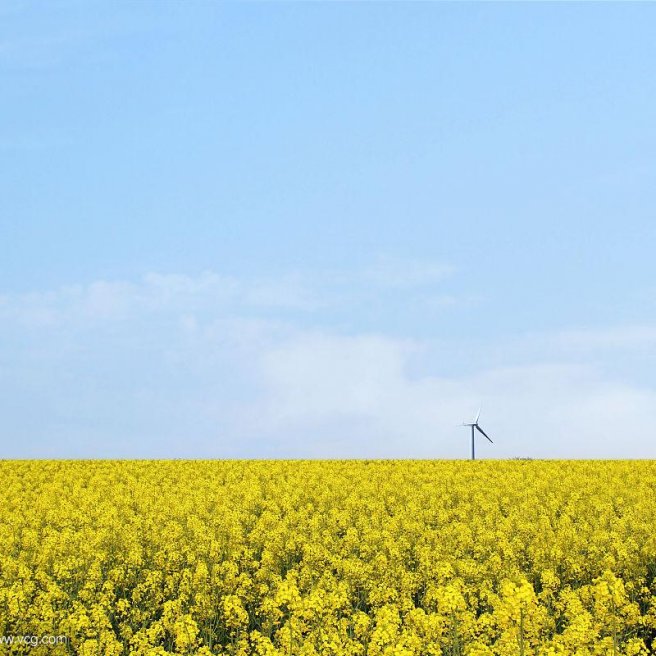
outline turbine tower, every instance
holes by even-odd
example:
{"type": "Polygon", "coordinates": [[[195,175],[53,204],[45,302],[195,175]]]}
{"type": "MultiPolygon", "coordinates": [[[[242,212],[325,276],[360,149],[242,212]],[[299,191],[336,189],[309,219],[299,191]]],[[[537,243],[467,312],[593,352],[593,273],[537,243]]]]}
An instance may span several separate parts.
{"type": "Polygon", "coordinates": [[[475,461],[475,431],[478,430],[490,443],[494,443],[489,436],[485,433],[478,423],[481,411],[480,408],[477,414],[472,423],[464,423],[461,425],[471,427],[471,459],[475,461]]]}

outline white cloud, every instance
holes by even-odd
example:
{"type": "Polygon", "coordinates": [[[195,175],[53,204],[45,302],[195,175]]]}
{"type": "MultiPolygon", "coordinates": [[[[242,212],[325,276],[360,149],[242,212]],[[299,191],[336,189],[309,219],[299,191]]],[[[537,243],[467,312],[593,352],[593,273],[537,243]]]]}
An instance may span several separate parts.
{"type": "Polygon", "coordinates": [[[270,392],[268,419],[279,424],[287,421],[316,422],[331,416],[357,416],[374,417],[395,393],[397,384],[403,379],[403,368],[411,344],[376,336],[341,337],[321,334],[301,334],[263,354],[262,361],[264,379],[270,392]]]}
{"type": "Polygon", "coordinates": [[[276,280],[243,280],[210,272],[195,276],[149,273],[137,282],[99,280],[86,285],[65,286],[51,291],[0,296],[0,317],[32,328],[56,324],[75,325],[87,322],[123,321],[133,317],[161,313],[190,313],[197,311],[216,314],[228,311],[234,312],[244,308],[308,310],[318,305],[311,291],[296,277],[286,277],[276,280]]]}
{"type": "Polygon", "coordinates": [[[412,380],[406,366],[416,347],[375,336],[351,338],[306,335],[266,355],[265,362],[269,395],[260,413],[263,431],[269,430],[280,435],[305,436],[308,452],[325,456],[432,457],[463,457],[469,453],[468,435],[457,422],[468,419],[481,402],[483,408],[482,421],[495,440],[495,445],[481,444],[479,456],[490,457],[655,457],[656,448],[642,439],[643,426],[656,421],[656,391],[605,379],[593,368],[563,364],[535,365],[491,369],[463,377],[426,376],[412,380]],[[345,432],[337,451],[322,450],[321,439],[326,421],[345,432]]]}
{"type": "MultiPolygon", "coordinates": [[[[375,266],[349,272],[336,272],[316,277],[292,274],[269,278],[239,278],[208,271],[196,276],[150,272],[137,281],[115,281],[99,280],[83,285],[69,285],[52,290],[0,295],[0,317],[27,327],[79,324],[85,322],[123,321],[148,314],[177,312],[186,315],[198,312],[214,315],[224,313],[238,314],[248,309],[264,313],[271,311],[309,312],[360,303],[372,293],[369,284],[375,282],[380,287],[398,291],[401,299],[409,288],[436,284],[450,274],[451,267],[434,263],[380,259],[375,266]]],[[[451,294],[433,293],[422,298],[426,306],[447,307],[457,304],[457,299],[451,294]]]]}
{"type": "MultiPolygon", "coordinates": [[[[325,311],[321,290],[296,275],[271,281],[242,280],[209,272],[198,276],[149,274],[138,281],[96,282],[48,292],[0,296],[0,409],[6,437],[0,444],[3,456],[67,456],[416,457],[457,458],[469,455],[468,432],[458,425],[483,404],[482,422],[496,443],[480,442],[479,457],[656,457],[656,446],[643,438],[646,427],[656,422],[656,392],[652,387],[614,375],[579,356],[581,350],[600,349],[612,353],[651,351],[654,331],[648,327],[617,327],[603,331],[564,331],[524,341],[503,366],[487,362],[464,373],[449,371],[429,342],[354,331],[349,334],[321,325],[307,325],[315,307],[325,311]]],[[[456,335],[449,343],[465,352],[456,335]]],[[[477,346],[494,350],[497,341],[477,346]]]]}

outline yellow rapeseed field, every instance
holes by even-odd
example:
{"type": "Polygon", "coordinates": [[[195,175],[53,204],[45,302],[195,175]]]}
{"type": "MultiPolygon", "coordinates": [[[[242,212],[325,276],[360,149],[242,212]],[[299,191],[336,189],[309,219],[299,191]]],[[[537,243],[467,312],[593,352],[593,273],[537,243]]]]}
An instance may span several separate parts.
{"type": "Polygon", "coordinates": [[[527,461],[487,462],[389,461],[6,461],[0,463],[2,526],[0,534],[0,636],[67,636],[67,642],[57,645],[2,645],[6,654],[109,656],[222,655],[429,656],[647,654],[656,648],[656,462],[527,461]]]}

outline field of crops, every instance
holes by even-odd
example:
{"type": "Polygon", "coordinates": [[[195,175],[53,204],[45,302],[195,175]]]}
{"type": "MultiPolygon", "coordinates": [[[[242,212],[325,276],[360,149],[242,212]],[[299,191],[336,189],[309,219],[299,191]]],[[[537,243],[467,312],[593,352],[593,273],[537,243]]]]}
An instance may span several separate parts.
{"type": "Polygon", "coordinates": [[[65,635],[68,642],[55,646],[0,646],[4,653],[161,656],[168,654],[390,656],[649,654],[656,631],[656,462],[639,462],[237,461],[14,462],[0,462],[2,525],[0,536],[0,636],[65,635]]]}

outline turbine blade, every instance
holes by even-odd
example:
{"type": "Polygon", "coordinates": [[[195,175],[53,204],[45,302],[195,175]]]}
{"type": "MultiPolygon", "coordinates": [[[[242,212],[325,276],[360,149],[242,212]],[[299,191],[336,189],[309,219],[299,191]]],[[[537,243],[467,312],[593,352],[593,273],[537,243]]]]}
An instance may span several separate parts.
{"type": "Polygon", "coordinates": [[[477,424],[481,413],[481,408],[479,405],[478,413],[477,413],[475,418],[473,422],[475,424],[477,424]]]}
{"type": "Polygon", "coordinates": [[[481,426],[475,425],[476,429],[481,433],[492,443],[494,443],[493,442],[489,436],[479,427],[481,426]]]}

